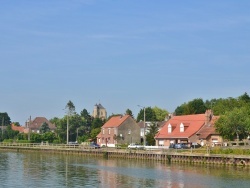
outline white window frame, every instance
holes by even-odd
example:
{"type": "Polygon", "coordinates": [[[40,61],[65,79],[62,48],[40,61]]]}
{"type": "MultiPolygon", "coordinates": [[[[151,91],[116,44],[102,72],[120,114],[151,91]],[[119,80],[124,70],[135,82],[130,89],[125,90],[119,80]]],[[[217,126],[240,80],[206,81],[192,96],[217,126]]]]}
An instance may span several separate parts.
{"type": "Polygon", "coordinates": [[[184,126],[182,122],[180,125],[180,132],[184,132],[184,126]]]}
{"type": "Polygon", "coordinates": [[[168,133],[171,133],[172,131],[172,127],[170,123],[168,126],[168,133]]]}

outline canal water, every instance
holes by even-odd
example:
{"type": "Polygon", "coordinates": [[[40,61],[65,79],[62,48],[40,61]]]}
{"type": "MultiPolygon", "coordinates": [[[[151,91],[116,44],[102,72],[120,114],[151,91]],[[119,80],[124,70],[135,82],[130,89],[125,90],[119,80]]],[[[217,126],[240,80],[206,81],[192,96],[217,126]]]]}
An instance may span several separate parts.
{"type": "Polygon", "coordinates": [[[239,188],[250,188],[250,171],[249,167],[235,167],[208,165],[172,164],[156,161],[131,160],[117,159],[107,159],[95,157],[87,157],[78,155],[54,154],[35,152],[28,152],[24,153],[20,152],[8,152],[0,150],[0,188],[19,187],[38,187],[56,188],[67,187],[93,187],[116,188],[139,188],[144,187],[175,188],[205,188],[216,187],[226,188],[230,187],[239,188]]]}

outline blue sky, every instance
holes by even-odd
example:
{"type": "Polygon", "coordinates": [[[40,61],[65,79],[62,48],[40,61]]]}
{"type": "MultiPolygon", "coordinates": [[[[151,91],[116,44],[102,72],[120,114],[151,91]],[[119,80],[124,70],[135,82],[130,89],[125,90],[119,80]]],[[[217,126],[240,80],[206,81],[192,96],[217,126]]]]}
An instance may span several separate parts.
{"type": "Polygon", "coordinates": [[[244,0],[239,1],[223,0],[200,1],[134,0],[41,0],[6,0],[1,2],[0,11],[0,77],[1,81],[0,98],[0,112],[7,112],[12,121],[18,121],[22,126],[29,117],[45,116],[49,119],[55,117],[63,117],[65,113],[63,109],[70,99],[75,105],[78,113],[85,108],[91,113],[95,104],[100,102],[107,110],[109,116],[113,113],[124,113],[129,107],[136,117],[140,109],[137,105],[148,107],[158,106],[171,112],[178,106],[196,98],[208,99],[217,98],[237,97],[246,92],[250,95],[250,71],[250,1],[244,0]]]}

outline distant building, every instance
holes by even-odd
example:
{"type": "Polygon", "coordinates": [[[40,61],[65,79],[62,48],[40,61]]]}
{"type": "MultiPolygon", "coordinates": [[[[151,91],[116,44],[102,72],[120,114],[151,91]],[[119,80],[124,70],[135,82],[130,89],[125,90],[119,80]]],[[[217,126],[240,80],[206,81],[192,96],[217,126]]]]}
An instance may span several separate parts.
{"type": "Polygon", "coordinates": [[[162,127],[160,131],[156,134],[155,138],[157,146],[170,146],[171,144],[182,143],[198,143],[202,145],[209,145],[213,146],[223,142],[222,138],[216,130],[214,125],[215,121],[219,119],[219,116],[214,116],[212,110],[206,110],[205,114],[197,114],[189,115],[175,116],[171,117],[162,127]]]}
{"type": "Polygon", "coordinates": [[[100,104],[96,104],[94,107],[93,114],[92,115],[94,118],[107,119],[107,112],[105,108],[99,103],[100,104]]]}
{"type": "Polygon", "coordinates": [[[107,121],[101,128],[101,132],[97,135],[97,144],[101,145],[102,146],[104,145],[110,147],[115,147],[116,144],[125,144],[136,143],[140,143],[141,139],[140,134],[140,128],[139,126],[133,118],[129,115],[124,115],[126,116],[114,116],[107,121]]]}
{"type": "Polygon", "coordinates": [[[35,119],[30,121],[26,122],[24,130],[24,133],[28,133],[29,131],[35,133],[40,133],[40,127],[44,124],[42,123],[47,123],[51,132],[53,132],[57,129],[56,128],[55,124],[53,124],[44,117],[36,117],[35,119]]]}

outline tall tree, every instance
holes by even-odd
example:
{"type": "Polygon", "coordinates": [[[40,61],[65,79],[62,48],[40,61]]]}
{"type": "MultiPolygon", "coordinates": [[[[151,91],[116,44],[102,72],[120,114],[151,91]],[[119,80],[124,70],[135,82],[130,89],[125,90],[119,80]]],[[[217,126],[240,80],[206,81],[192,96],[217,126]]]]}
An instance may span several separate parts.
{"type": "Polygon", "coordinates": [[[239,96],[239,100],[241,100],[247,103],[250,103],[250,96],[245,92],[243,95],[239,96]]]}
{"type": "Polygon", "coordinates": [[[192,114],[200,114],[205,113],[206,109],[206,108],[205,104],[201,98],[196,98],[198,99],[195,99],[189,102],[188,105],[189,112],[187,113],[192,114]]]}
{"type": "Polygon", "coordinates": [[[220,116],[220,117],[215,123],[216,130],[226,139],[232,140],[238,138],[236,139],[241,139],[245,138],[249,135],[250,131],[250,108],[248,107],[243,107],[241,108],[234,108],[230,111],[226,111],[225,114],[220,116]]]}
{"type": "Polygon", "coordinates": [[[73,115],[75,112],[75,107],[72,101],[70,99],[65,108],[67,110],[67,114],[69,115],[73,115]]]}
{"type": "Polygon", "coordinates": [[[45,133],[50,131],[49,125],[45,122],[43,123],[42,124],[40,128],[40,133],[45,133]]]}
{"type": "Polygon", "coordinates": [[[127,109],[125,113],[126,115],[130,115],[133,119],[134,117],[134,116],[131,110],[129,109],[127,109]]]}
{"type": "Polygon", "coordinates": [[[105,122],[105,121],[99,118],[94,118],[92,122],[91,129],[91,130],[94,129],[102,127],[105,122]]]}
{"type": "Polygon", "coordinates": [[[157,134],[159,130],[157,124],[158,123],[152,123],[150,127],[149,126],[149,131],[146,135],[146,139],[147,145],[149,145],[154,146],[155,144],[155,140],[154,138],[156,134],[157,134]]]}
{"type": "MultiPolygon", "coordinates": [[[[154,122],[157,121],[156,115],[154,111],[151,107],[147,107],[146,109],[145,107],[145,121],[150,121],[154,122]]],[[[140,120],[144,121],[144,107],[143,110],[142,108],[138,114],[137,118],[137,122],[141,121],[140,120]]]]}
{"type": "Polygon", "coordinates": [[[175,114],[178,115],[183,115],[196,114],[200,114],[205,113],[206,109],[207,109],[205,104],[201,98],[196,98],[198,99],[192,99],[194,100],[187,102],[189,103],[185,103],[180,106],[178,106],[175,110],[175,114]]]}
{"type": "Polygon", "coordinates": [[[154,108],[153,106],[153,110],[155,113],[157,121],[164,121],[167,115],[169,114],[167,110],[159,108],[160,107],[155,106],[154,108]]]}
{"type": "Polygon", "coordinates": [[[5,113],[0,113],[0,127],[3,123],[4,126],[10,125],[11,124],[11,120],[7,112],[3,112],[5,113]]]}

